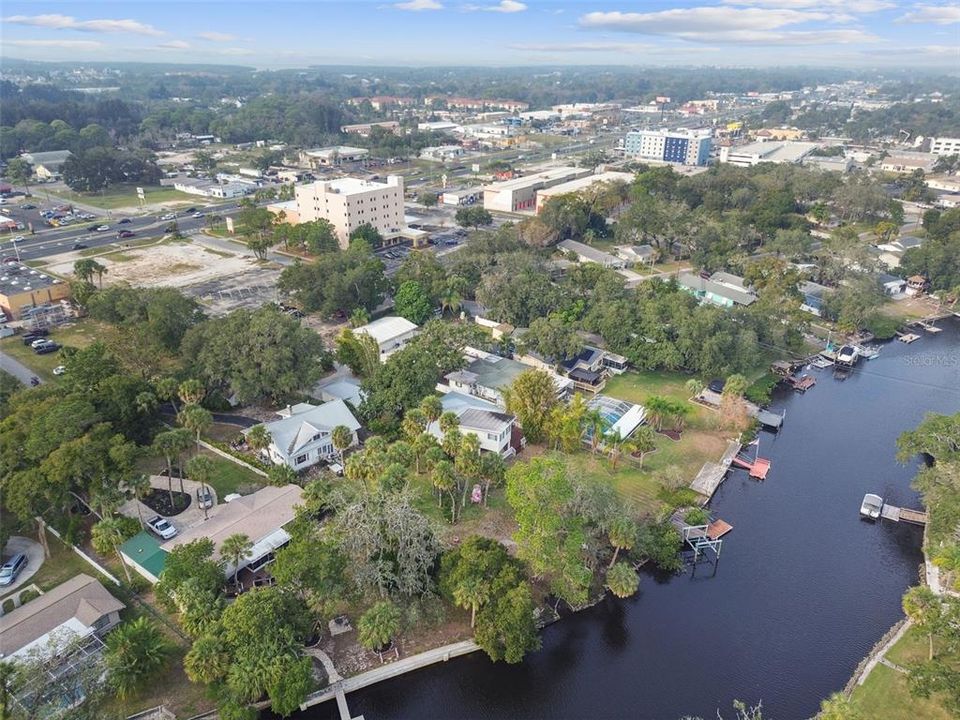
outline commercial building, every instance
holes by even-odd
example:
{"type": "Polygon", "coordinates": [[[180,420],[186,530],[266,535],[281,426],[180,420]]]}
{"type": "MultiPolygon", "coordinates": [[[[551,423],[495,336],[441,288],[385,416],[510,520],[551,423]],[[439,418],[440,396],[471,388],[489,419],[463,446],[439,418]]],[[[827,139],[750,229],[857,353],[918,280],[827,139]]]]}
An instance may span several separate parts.
{"type": "Polygon", "coordinates": [[[628,132],[624,139],[624,153],[626,157],[644,160],[651,160],[686,165],[701,166],[706,165],[709,159],[712,143],[712,131],[706,127],[701,129],[657,130],[638,130],[628,132]]]}
{"type": "Polygon", "coordinates": [[[174,189],[185,193],[202,197],[226,199],[242,197],[253,192],[258,188],[255,184],[246,182],[218,182],[211,180],[206,180],[190,178],[182,178],[173,183],[174,189]]]}
{"type": "Polygon", "coordinates": [[[278,412],[280,419],[263,424],[272,437],[266,453],[274,464],[287,466],[294,470],[299,471],[336,457],[338,453],[332,442],[332,430],[338,426],[345,426],[353,433],[349,447],[358,443],[356,432],[361,426],[343,400],[334,400],[318,406],[307,403],[299,403],[278,412]]]}
{"type": "Polygon", "coordinates": [[[424,148],[419,152],[419,157],[426,160],[441,161],[453,160],[462,157],[465,153],[464,147],[458,145],[444,145],[424,148]]]}
{"type": "Polygon", "coordinates": [[[380,122],[346,125],[341,127],[341,132],[348,134],[355,134],[365,138],[370,135],[375,127],[396,134],[400,134],[401,128],[399,121],[384,121],[380,122]]]}
{"type": "Polygon", "coordinates": [[[298,218],[300,222],[310,222],[322,219],[328,220],[335,227],[341,247],[348,247],[350,233],[363,224],[371,224],[388,240],[399,236],[405,228],[404,217],[404,185],[402,176],[388,176],[385,183],[349,178],[343,178],[296,186],[295,191],[298,218]]]}
{"type": "Polygon", "coordinates": [[[450,190],[444,191],[441,197],[441,204],[455,206],[467,206],[475,204],[483,200],[483,188],[466,188],[468,189],[450,190]]]}
{"type": "Polygon", "coordinates": [[[70,285],[59,279],[19,263],[3,263],[0,267],[0,308],[10,319],[18,320],[30,309],[53,304],[70,297],[70,285]]]}
{"type": "Polygon", "coordinates": [[[853,164],[853,159],[849,157],[839,156],[828,156],[808,155],[802,161],[803,166],[810,167],[826,171],[845,173],[849,171],[853,164]]]}
{"type": "Polygon", "coordinates": [[[324,167],[338,167],[344,164],[360,163],[367,159],[370,153],[367,149],[348,146],[332,146],[321,148],[300,151],[299,161],[305,168],[316,169],[324,167]]]}
{"type": "Polygon", "coordinates": [[[938,159],[937,155],[933,153],[901,151],[889,155],[881,160],[880,169],[885,172],[890,172],[908,174],[918,169],[928,173],[932,171],[938,159]]]}
{"type": "Polygon", "coordinates": [[[960,155],[960,138],[940,137],[934,137],[931,142],[930,152],[938,156],[943,156],[960,155]]]}
{"type": "Polygon", "coordinates": [[[53,151],[30,153],[26,153],[20,156],[31,164],[34,174],[38,179],[46,181],[59,178],[62,166],[72,154],[69,150],[62,150],[60,151],[53,151]]]}
{"type": "Polygon", "coordinates": [[[766,162],[774,163],[793,164],[799,163],[817,147],[818,143],[789,141],[767,141],[765,142],[755,142],[740,146],[722,147],[720,151],[719,162],[742,167],[750,167],[766,162]]]}
{"type": "Polygon", "coordinates": [[[391,354],[402,348],[414,337],[418,334],[419,328],[416,324],[402,317],[396,316],[388,316],[373,321],[365,325],[353,329],[354,334],[366,335],[372,338],[377,344],[379,349],[381,362],[385,362],[391,354]]]}
{"type": "Polygon", "coordinates": [[[587,176],[538,190],[536,196],[536,213],[540,212],[544,204],[552,198],[561,195],[583,191],[602,183],[612,183],[616,182],[629,183],[633,181],[634,175],[630,173],[614,171],[607,171],[587,176]]]}
{"type": "Polygon", "coordinates": [[[484,206],[486,210],[505,212],[534,212],[537,204],[537,191],[576,179],[592,175],[591,170],[586,168],[564,167],[554,167],[521,177],[493,183],[484,187],[484,206]]]}

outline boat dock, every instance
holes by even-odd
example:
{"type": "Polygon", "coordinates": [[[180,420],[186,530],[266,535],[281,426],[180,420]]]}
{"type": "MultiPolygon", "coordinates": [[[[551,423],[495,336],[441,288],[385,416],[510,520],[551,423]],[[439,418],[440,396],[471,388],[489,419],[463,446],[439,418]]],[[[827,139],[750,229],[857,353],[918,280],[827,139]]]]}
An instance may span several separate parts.
{"type": "Polygon", "coordinates": [[[911,333],[901,333],[897,332],[898,340],[907,344],[912,343],[921,338],[918,334],[911,333]]]}
{"type": "Polygon", "coordinates": [[[794,391],[802,393],[811,388],[816,384],[816,379],[812,376],[808,375],[796,376],[791,375],[783,378],[784,382],[791,387],[794,391]]]}
{"type": "Polygon", "coordinates": [[[691,489],[704,497],[703,505],[708,502],[724,479],[731,465],[742,447],[740,442],[731,440],[719,462],[715,463],[711,462],[705,463],[690,485],[691,489]]]}
{"type": "Polygon", "coordinates": [[[882,508],[881,513],[881,518],[897,522],[904,522],[919,525],[925,525],[928,520],[928,516],[926,512],[906,508],[902,508],[885,503],[882,508]]]}
{"type": "Polygon", "coordinates": [[[733,459],[733,464],[740,468],[747,469],[751,478],[765,480],[771,466],[771,461],[767,459],[759,457],[752,461],[738,456],[733,459]]]}

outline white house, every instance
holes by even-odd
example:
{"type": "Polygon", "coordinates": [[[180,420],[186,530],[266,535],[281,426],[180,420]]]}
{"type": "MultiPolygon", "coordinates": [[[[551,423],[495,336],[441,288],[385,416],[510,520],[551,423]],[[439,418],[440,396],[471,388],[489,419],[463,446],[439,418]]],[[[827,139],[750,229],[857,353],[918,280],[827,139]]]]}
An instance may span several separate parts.
{"type": "Polygon", "coordinates": [[[281,419],[264,424],[271,437],[271,442],[267,450],[268,457],[276,464],[285,464],[295,470],[303,470],[324,460],[337,457],[338,451],[332,446],[332,430],[341,425],[348,427],[353,433],[350,447],[358,443],[356,432],[361,426],[343,400],[335,400],[318,406],[307,403],[300,403],[279,412],[281,419]]]}
{"type": "Polygon", "coordinates": [[[372,338],[379,346],[381,362],[385,362],[390,355],[403,347],[414,337],[418,334],[419,328],[416,324],[402,317],[396,316],[387,316],[354,329],[354,334],[365,334],[372,338]]]}
{"type": "MultiPolygon", "coordinates": [[[[441,404],[444,412],[453,412],[460,422],[459,429],[462,434],[473,434],[479,439],[481,451],[494,452],[504,457],[512,456],[518,449],[511,441],[515,424],[515,417],[502,411],[497,405],[474,396],[453,391],[441,396],[441,404]]],[[[428,426],[427,431],[439,440],[443,437],[439,421],[435,421],[428,426]]]]}

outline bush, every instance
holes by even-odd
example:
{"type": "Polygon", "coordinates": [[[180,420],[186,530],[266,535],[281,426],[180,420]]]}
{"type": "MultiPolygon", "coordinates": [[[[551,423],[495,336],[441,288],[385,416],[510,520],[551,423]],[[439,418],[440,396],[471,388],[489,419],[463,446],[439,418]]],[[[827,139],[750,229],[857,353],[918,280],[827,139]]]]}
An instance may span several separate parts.
{"type": "Polygon", "coordinates": [[[758,405],[765,406],[770,402],[772,391],[777,384],[778,380],[777,376],[772,373],[768,372],[750,386],[745,392],[745,398],[750,401],[758,405]]]}
{"type": "Polygon", "coordinates": [[[894,337],[898,328],[899,324],[897,320],[888,316],[878,313],[876,313],[867,318],[865,325],[866,329],[873,333],[876,338],[880,340],[887,340],[894,337]]]}
{"type": "Polygon", "coordinates": [[[265,472],[269,472],[273,465],[272,463],[267,463],[252,455],[238,451],[231,447],[228,443],[212,440],[205,440],[208,444],[249,465],[265,472]]]}
{"type": "Polygon", "coordinates": [[[41,595],[37,590],[31,588],[24,590],[20,593],[20,604],[22,605],[27,603],[35,599],[41,595]]]}
{"type": "Polygon", "coordinates": [[[685,515],[684,520],[689,525],[703,525],[709,523],[709,515],[703,508],[691,508],[685,515]]]}
{"type": "Polygon", "coordinates": [[[655,524],[647,525],[641,529],[638,538],[637,554],[651,560],[661,570],[672,572],[678,572],[682,567],[682,561],[679,553],[682,545],[682,539],[678,530],[668,521],[655,524]]]}
{"type": "Polygon", "coordinates": [[[15,609],[15,604],[13,598],[8,598],[3,601],[2,605],[0,605],[0,609],[2,609],[3,614],[7,614],[11,612],[15,609]]]}

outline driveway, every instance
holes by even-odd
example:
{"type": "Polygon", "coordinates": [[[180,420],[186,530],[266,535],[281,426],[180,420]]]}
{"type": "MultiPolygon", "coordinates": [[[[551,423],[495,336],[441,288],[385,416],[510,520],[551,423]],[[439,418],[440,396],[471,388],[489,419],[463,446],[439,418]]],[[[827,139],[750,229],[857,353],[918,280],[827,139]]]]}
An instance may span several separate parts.
{"type": "Polygon", "coordinates": [[[33,377],[37,377],[42,384],[43,381],[32,370],[22,363],[14,358],[4,353],[0,352],[0,369],[12,375],[23,384],[29,386],[33,377]]]}
{"type": "Polygon", "coordinates": [[[0,594],[5,596],[17,588],[25,584],[41,567],[45,559],[43,548],[38,542],[22,536],[11,536],[8,541],[3,551],[4,562],[15,554],[22,553],[26,555],[28,559],[27,565],[11,585],[0,587],[0,594]]]}
{"type": "MultiPolygon", "coordinates": [[[[167,518],[180,533],[204,522],[205,518],[204,511],[196,505],[196,490],[201,487],[201,483],[185,478],[183,482],[184,491],[190,495],[191,503],[186,509],[177,515],[167,518]]],[[[139,519],[138,510],[138,505],[144,521],[158,514],[137,499],[131,499],[124,503],[119,509],[121,513],[129,517],[139,519]]],[[[168,487],[166,475],[151,475],[149,478],[151,487],[166,491],[168,487]]],[[[210,485],[206,486],[213,497],[214,505],[207,511],[207,515],[212,518],[216,514],[218,500],[215,489],[210,485]]],[[[172,486],[175,492],[179,492],[180,486],[179,480],[174,476],[172,486]]]]}

